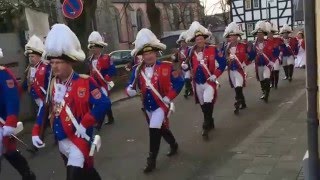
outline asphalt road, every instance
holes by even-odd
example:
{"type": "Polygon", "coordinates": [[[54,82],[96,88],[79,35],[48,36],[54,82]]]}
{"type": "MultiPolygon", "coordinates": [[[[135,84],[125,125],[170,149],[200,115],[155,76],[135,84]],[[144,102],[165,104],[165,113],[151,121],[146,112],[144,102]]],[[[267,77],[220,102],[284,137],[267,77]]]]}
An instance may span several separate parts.
{"type": "MultiPolygon", "coordinates": [[[[272,117],[278,112],[279,107],[284,106],[300,91],[305,87],[305,71],[300,69],[295,71],[294,76],[294,80],[290,83],[287,81],[280,81],[278,90],[272,90],[268,105],[258,98],[261,96],[260,88],[260,84],[256,81],[253,64],[247,68],[248,75],[247,86],[244,90],[248,108],[240,112],[240,115],[236,116],[233,114],[234,90],[230,88],[226,71],[219,80],[222,86],[218,91],[218,99],[215,106],[214,112],[214,116],[216,124],[216,129],[210,133],[210,141],[203,141],[201,135],[202,113],[199,105],[194,105],[194,98],[186,99],[181,94],[176,100],[176,113],[171,117],[170,126],[179,144],[179,155],[169,158],[165,154],[169,147],[163,139],[158,157],[157,168],[153,173],[146,175],[142,172],[148,153],[148,128],[143,114],[140,109],[141,103],[139,98],[133,98],[125,101],[121,101],[113,105],[113,109],[116,120],[115,124],[111,126],[104,126],[100,134],[103,141],[103,145],[100,152],[95,157],[95,164],[103,179],[106,180],[142,180],[146,179],[161,180],[165,179],[188,180],[200,179],[203,174],[213,171],[224,164],[232,155],[229,150],[233,148],[267,119],[272,117]]],[[[47,137],[47,147],[39,152],[34,156],[20,148],[29,161],[31,167],[37,175],[37,179],[42,180],[61,180],[65,179],[65,170],[63,162],[58,153],[58,147],[54,144],[52,134],[47,137]]],[[[0,180],[16,180],[20,179],[16,171],[4,160],[2,162],[2,171],[0,175],[0,180]]],[[[22,138],[31,145],[31,139],[30,134],[26,133],[22,138]]]]}

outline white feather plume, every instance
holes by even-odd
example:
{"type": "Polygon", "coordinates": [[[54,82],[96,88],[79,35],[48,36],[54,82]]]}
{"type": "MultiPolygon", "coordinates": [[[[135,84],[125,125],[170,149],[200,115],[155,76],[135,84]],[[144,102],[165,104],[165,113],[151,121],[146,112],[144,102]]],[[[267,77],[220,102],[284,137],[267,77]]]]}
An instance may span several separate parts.
{"type": "Polygon", "coordinates": [[[181,33],[177,41],[176,42],[178,45],[180,41],[185,41],[186,39],[187,31],[185,31],[181,33]]]}
{"type": "Polygon", "coordinates": [[[226,28],[223,36],[226,38],[227,36],[232,35],[241,35],[239,36],[243,35],[243,33],[240,28],[237,24],[236,22],[231,22],[226,28]]]}
{"type": "Polygon", "coordinates": [[[196,21],[194,21],[190,26],[187,32],[186,38],[186,42],[189,42],[197,35],[194,33],[198,32],[202,32],[201,33],[208,36],[209,38],[212,34],[212,33],[198,22],[196,21]]]}
{"type": "Polygon", "coordinates": [[[45,47],[42,40],[38,37],[38,36],[35,35],[31,36],[31,37],[28,42],[25,46],[25,55],[31,51],[35,51],[41,54],[43,53],[45,47]]]}
{"type": "Polygon", "coordinates": [[[103,46],[108,46],[108,44],[104,42],[103,38],[102,37],[99,32],[95,31],[94,31],[89,35],[88,40],[88,44],[89,42],[88,49],[91,43],[92,44],[97,44],[103,46]]]}
{"type": "Polygon", "coordinates": [[[162,50],[166,49],[166,45],[160,42],[152,31],[146,28],[142,28],[137,34],[136,39],[133,43],[135,46],[135,48],[131,51],[131,55],[134,56],[146,46],[146,45],[157,48],[161,50],[162,50]]]}
{"type": "Polygon", "coordinates": [[[75,34],[71,30],[69,27],[63,24],[55,24],[47,35],[45,43],[45,56],[49,56],[56,57],[62,56],[63,54],[68,56],[76,61],[83,61],[85,58],[85,53],[82,51],[81,46],[79,40],[75,34]]]}
{"type": "Polygon", "coordinates": [[[282,28],[280,30],[280,34],[282,34],[286,32],[288,33],[292,33],[292,29],[288,24],[284,24],[282,28]]]}
{"type": "Polygon", "coordinates": [[[268,29],[266,29],[266,22],[261,20],[259,21],[255,24],[255,29],[251,32],[254,36],[257,32],[261,31],[259,32],[269,33],[268,29]]]}

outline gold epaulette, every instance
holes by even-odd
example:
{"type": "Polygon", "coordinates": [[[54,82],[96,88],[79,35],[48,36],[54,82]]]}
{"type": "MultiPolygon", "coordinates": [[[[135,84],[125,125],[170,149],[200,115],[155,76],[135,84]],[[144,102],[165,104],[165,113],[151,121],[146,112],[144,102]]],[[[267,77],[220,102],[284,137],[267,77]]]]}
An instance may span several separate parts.
{"type": "Polygon", "coordinates": [[[81,78],[88,79],[90,76],[86,74],[79,74],[80,79],[81,78]]]}

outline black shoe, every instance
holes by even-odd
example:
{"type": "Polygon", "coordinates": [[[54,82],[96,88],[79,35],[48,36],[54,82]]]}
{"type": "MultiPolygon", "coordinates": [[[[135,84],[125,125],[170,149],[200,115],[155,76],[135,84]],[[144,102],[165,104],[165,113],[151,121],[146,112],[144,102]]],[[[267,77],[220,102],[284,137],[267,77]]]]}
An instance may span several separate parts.
{"type": "Polygon", "coordinates": [[[114,124],[114,119],[109,119],[108,121],[103,124],[108,125],[114,124]]]}
{"type": "Polygon", "coordinates": [[[207,130],[203,130],[202,132],[202,136],[204,140],[208,140],[209,138],[208,133],[210,132],[207,130]]]}
{"type": "Polygon", "coordinates": [[[240,107],[240,109],[246,109],[247,107],[246,103],[242,103],[240,107]]]}
{"type": "Polygon", "coordinates": [[[174,144],[171,146],[170,145],[170,150],[167,154],[168,157],[172,156],[176,154],[177,154],[178,148],[178,144],[176,143],[174,144]]]}
{"type": "Polygon", "coordinates": [[[156,167],[156,160],[154,158],[150,157],[148,157],[147,160],[147,164],[144,169],[144,173],[149,173],[153,171],[156,167]]]}
{"type": "Polygon", "coordinates": [[[4,156],[7,161],[18,171],[21,176],[23,180],[36,180],[36,177],[32,171],[31,171],[27,161],[20,153],[19,151],[12,151],[14,152],[5,153],[4,156]]]}
{"type": "Polygon", "coordinates": [[[283,79],[283,80],[287,80],[288,78],[286,75],[283,79]]]}
{"type": "Polygon", "coordinates": [[[235,109],[234,112],[235,115],[239,115],[239,111],[241,111],[239,109],[235,109]]]}
{"type": "Polygon", "coordinates": [[[239,114],[240,104],[241,104],[238,99],[234,104],[235,110],[234,109],[234,114],[237,115],[239,114]]]}
{"type": "Polygon", "coordinates": [[[22,180],[36,180],[36,177],[34,173],[33,172],[29,172],[31,173],[25,174],[22,178],[22,180]]]}
{"type": "Polygon", "coordinates": [[[265,94],[264,94],[259,98],[263,100],[264,98],[265,100],[265,94]]]}
{"type": "Polygon", "coordinates": [[[292,81],[292,77],[290,77],[288,79],[290,83],[292,81]]]}

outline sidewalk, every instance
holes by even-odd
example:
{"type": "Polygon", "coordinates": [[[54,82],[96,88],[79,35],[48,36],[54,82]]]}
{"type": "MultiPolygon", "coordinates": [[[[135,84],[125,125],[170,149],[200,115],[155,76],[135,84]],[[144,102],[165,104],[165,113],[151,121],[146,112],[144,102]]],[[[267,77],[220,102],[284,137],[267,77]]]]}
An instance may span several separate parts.
{"type": "Polygon", "coordinates": [[[302,161],[307,145],[306,103],[305,92],[303,89],[290,101],[279,105],[279,109],[273,117],[265,121],[238,145],[230,151],[232,157],[226,162],[210,176],[214,180],[303,180],[302,165],[302,161]]]}

